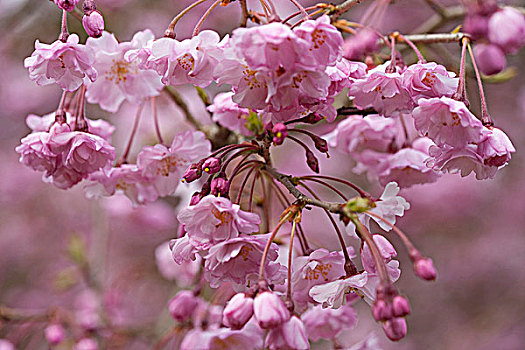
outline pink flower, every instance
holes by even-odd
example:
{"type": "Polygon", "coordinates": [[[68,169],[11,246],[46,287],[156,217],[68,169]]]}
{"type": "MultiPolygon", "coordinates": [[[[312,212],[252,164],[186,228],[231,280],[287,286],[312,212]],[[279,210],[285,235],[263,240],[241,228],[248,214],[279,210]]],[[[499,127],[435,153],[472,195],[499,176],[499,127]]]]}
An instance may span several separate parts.
{"type": "Polygon", "coordinates": [[[375,52],[377,48],[378,36],[372,29],[365,28],[358,31],[357,34],[350,37],[345,40],[342,47],[343,51],[343,56],[348,59],[353,60],[359,60],[363,58],[367,54],[375,52]]]}
{"type": "Polygon", "coordinates": [[[352,82],[356,79],[363,79],[366,75],[367,65],[361,62],[350,61],[344,58],[343,58],[337,62],[335,66],[330,66],[326,68],[326,72],[331,80],[331,84],[329,88],[329,95],[334,96],[341,92],[345,88],[350,87],[352,82]]]}
{"type": "Polygon", "coordinates": [[[239,205],[233,204],[226,198],[208,195],[195,205],[183,209],[179,212],[178,219],[180,223],[184,225],[191,244],[200,249],[208,249],[211,245],[234,238],[238,237],[240,233],[249,233],[258,231],[260,222],[258,214],[242,211],[239,205]]]}
{"type": "Polygon", "coordinates": [[[68,38],[66,43],[58,40],[51,44],[42,44],[37,40],[35,43],[35,50],[32,55],[24,60],[24,66],[29,69],[30,78],[39,85],[46,85],[56,83],[65,91],[74,91],[81,86],[86,77],[93,82],[97,77],[97,71],[93,68],[94,60],[94,53],[91,48],[84,45],[79,44],[79,39],[76,34],[72,34],[68,38]]]}
{"type": "Polygon", "coordinates": [[[211,143],[206,139],[205,134],[199,131],[194,132],[190,131],[176,134],[170,148],[160,144],[144,147],[137,157],[137,166],[142,171],[142,176],[150,182],[155,189],[159,196],[165,196],[173,194],[178,186],[184,172],[190,163],[194,162],[206,156],[211,151],[211,143]]]}
{"type": "Polygon", "coordinates": [[[139,70],[137,61],[127,61],[125,58],[126,53],[130,51],[139,49],[145,46],[154,39],[153,33],[149,29],[135,34],[130,42],[119,43],[113,35],[107,32],[103,32],[101,38],[88,38],[86,46],[92,49],[96,53],[94,67],[97,71],[99,75],[97,80],[86,85],[87,89],[86,97],[89,103],[98,103],[102,109],[112,112],[116,112],[124,100],[137,104],[142,103],[145,98],[159,95],[159,91],[163,86],[157,74],[152,70],[139,70]]]}
{"type": "Polygon", "coordinates": [[[329,16],[324,15],[314,20],[307,20],[294,29],[294,32],[298,37],[303,39],[310,43],[307,56],[312,59],[320,65],[325,66],[333,65],[341,56],[343,40],[342,36],[338,29],[331,24],[329,16]]]}
{"type": "Polygon", "coordinates": [[[281,299],[274,293],[270,291],[264,291],[256,296],[254,300],[254,316],[261,328],[266,329],[270,329],[278,327],[282,324],[290,319],[290,313],[281,299]]]}
{"type": "Polygon", "coordinates": [[[354,327],[357,322],[357,313],[348,303],[338,309],[324,308],[320,305],[317,305],[303,313],[301,317],[304,323],[309,339],[316,341],[323,339],[329,340],[337,337],[343,331],[354,327]]]}
{"type": "Polygon", "coordinates": [[[101,196],[113,196],[117,191],[122,192],[131,200],[134,206],[155,201],[159,196],[157,192],[150,182],[141,175],[141,171],[136,165],[130,164],[124,164],[119,167],[109,167],[92,174],[88,177],[88,181],[84,187],[87,198],[97,198],[101,196]]]}
{"type": "Polygon", "coordinates": [[[169,38],[162,38],[152,42],[150,50],[150,55],[142,66],[153,69],[162,77],[161,82],[166,85],[180,85],[190,83],[201,87],[205,87],[209,85],[213,79],[213,71],[218,62],[221,57],[221,50],[219,47],[220,36],[215,32],[210,30],[205,30],[200,32],[197,36],[181,41],[169,38]]]}
{"type": "Polygon", "coordinates": [[[238,329],[242,329],[247,322],[249,321],[253,314],[253,298],[247,297],[245,293],[237,293],[229,300],[224,309],[223,314],[223,323],[228,327],[235,330],[238,329]]]}
{"type": "Polygon", "coordinates": [[[437,171],[452,173],[460,173],[463,178],[473,172],[475,173],[478,180],[486,179],[494,177],[498,167],[492,166],[485,164],[483,159],[479,153],[477,145],[470,144],[462,148],[453,148],[449,146],[444,146],[441,148],[433,145],[430,149],[430,154],[431,158],[427,161],[427,165],[437,171]]]}
{"type": "Polygon", "coordinates": [[[157,267],[161,275],[166,279],[176,281],[177,286],[186,287],[190,286],[194,281],[197,274],[200,269],[201,263],[201,257],[198,255],[194,256],[194,261],[189,258],[184,261],[179,260],[176,262],[173,256],[173,254],[170,248],[170,242],[164,242],[155,249],[155,255],[157,267]]]}
{"type": "Polygon", "coordinates": [[[433,143],[430,139],[424,137],[414,140],[411,148],[404,148],[391,155],[386,158],[378,165],[377,170],[379,181],[383,186],[393,181],[399,184],[399,186],[404,188],[409,187],[415,184],[421,184],[433,182],[439,178],[439,174],[434,171],[426,165],[426,161],[429,157],[428,150],[433,143]]]}
{"type": "Polygon", "coordinates": [[[361,109],[372,107],[379,113],[386,116],[390,116],[395,112],[410,112],[415,105],[407,89],[403,86],[401,74],[397,72],[387,73],[386,69],[390,64],[390,60],[382,65],[370,70],[368,76],[362,79],[355,80],[350,89],[349,97],[354,97],[354,102],[355,106],[361,109]]]}
{"type": "Polygon", "coordinates": [[[407,332],[407,328],[406,319],[398,317],[384,322],[383,325],[383,329],[388,338],[393,341],[398,341],[406,336],[407,332]]]}
{"type": "Polygon", "coordinates": [[[515,152],[516,150],[508,137],[502,130],[493,127],[487,130],[489,131],[482,141],[478,145],[477,153],[483,158],[484,164],[495,167],[504,166],[511,158],[511,153],[515,152]]]}
{"type": "Polygon", "coordinates": [[[69,147],[68,151],[64,153],[63,161],[65,166],[85,176],[109,165],[115,158],[115,149],[104,139],[95,135],[82,132],[70,132],[68,133],[62,133],[57,135],[50,140],[50,144],[64,144],[69,143],[69,147]]]}
{"type": "Polygon", "coordinates": [[[414,109],[412,114],[415,120],[415,125],[418,131],[433,140],[438,146],[445,145],[449,145],[453,147],[463,147],[469,143],[477,143],[481,140],[483,127],[482,123],[468,110],[464,103],[445,97],[440,98],[420,99],[418,107],[414,109]]]}
{"type": "Polygon", "coordinates": [[[230,130],[238,132],[245,136],[249,136],[253,135],[253,132],[247,129],[248,119],[251,111],[247,108],[242,108],[238,106],[238,104],[232,101],[233,92],[229,92],[225,93],[220,93],[215,96],[213,104],[206,108],[213,114],[213,121],[217,122],[222,126],[227,128],[230,130]]]}
{"type": "Polygon", "coordinates": [[[270,330],[265,341],[265,347],[271,350],[289,349],[292,350],[308,350],[310,347],[306,333],[305,326],[302,320],[294,314],[290,319],[279,327],[271,329],[270,330]]]}
{"type": "Polygon", "coordinates": [[[408,91],[416,102],[421,98],[443,97],[441,96],[451,97],[456,92],[458,83],[458,78],[452,77],[456,74],[448,72],[446,68],[434,62],[430,62],[428,63],[418,63],[408,66],[402,75],[403,85],[408,91]]]}
{"type": "Polygon", "coordinates": [[[194,293],[188,290],[182,290],[175,295],[169,302],[168,305],[169,311],[174,320],[178,322],[184,322],[190,319],[198,305],[199,301],[198,297],[195,296],[194,293]]]}
{"type": "MultiPolygon", "coordinates": [[[[389,241],[383,236],[378,234],[374,234],[373,239],[378,248],[379,251],[385,262],[388,263],[391,259],[396,257],[397,253],[395,249],[389,241]]],[[[364,269],[368,272],[372,273],[376,273],[376,265],[372,256],[370,249],[366,243],[365,243],[361,249],[361,259],[364,269]]]]}
{"type": "Polygon", "coordinates": [[[297,257],[293,260],[292,271],[292,294],[294,302],[303,307],[306,306],[307,302],[313,303],[315,302],[309,294],[311,287],[320,284],[333,281],[345,275],[344,265],[345,261],[342,253],[337,251],[331,252],[323,248],[320,248],[311,253],[309,256],[303,256],[297,257]]]}
{"type": "MultiPolygon", "coordinates": [[[[208,253],[204,258],[205,262],[205,271],[204,276],[212,288],[216,288],[226,281],[230,281],[238,285],[243,286],[250,280],[256,282],[262,256],[270,234],[245,236],[244,235],[221,242],[210,247],[208,253]]],[[[278,256],[278,246],[272,242],[267,258],[265,269],[265,277],[271,283],[280,284],[284,282],[284,275],[282,265],[275,262],[278,256]]]]}
{"type": "Polygon", "coordinates": [[[344,303],[346,294],[354,289],[361,289],[367,284],[368,278],[367,271],[359,274],[348,277],[349,278],[340,279],[330,282],[314,286],[310,290],[309,294],[316,302],[321,303],[324,307],[328,307],[336,309],[340,308],[344,303]]]}
{"type": "Polygon", "coordinates": [[[525,16],[516,9],[509,7],[504,7],[504,8],[496,12],[490,17],[488,25],[488,37],[490,42],[499,46],[507,53],[516,53],[525,43],[525,16]]]}
{"type": "Polygon", "coordinates": [[[236,350],[255,350],[263,348],[263,341],[261,329],[255,324],[249,323],[241,330],[232,330],[228,328],[219,328],[217,329],[209,328],[205,331],[199,328],[195,328],[186,334],[181,344],[180,349],[183,350],[193,350],[197,349],[202,350],[227,349],[236,350]]]}
{"type": "Polygon", "coordinates": [[[92,338],[84,338],[77,342],[73,348],[73,350],[97,350],[99,349],[97,341],[92,338]]]}

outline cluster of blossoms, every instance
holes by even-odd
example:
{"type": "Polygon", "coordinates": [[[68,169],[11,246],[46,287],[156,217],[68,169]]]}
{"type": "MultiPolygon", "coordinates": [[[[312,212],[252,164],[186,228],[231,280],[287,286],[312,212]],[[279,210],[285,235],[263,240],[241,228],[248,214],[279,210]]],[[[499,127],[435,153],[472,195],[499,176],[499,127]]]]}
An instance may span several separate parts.
{"type": "MultiPolygon", "coordinates": [[[[199,31],[202,20],[196,27],[192,37],[181,41],[175,38],[172,22],[164,37],[156,39],[149,29],[136,33],[130,42],[118,42],[114,35],[103,30],[103,22],[92,1],[84,1],[83,25],[90,36],[85,45],[63,25],[59,40],[48,46],[36,41],[34,54],[25,61],[31,79],[40,85],[55,83],[64,91],[56,112],[42,117],[29,116],[26,123],[33,130],[16,149],[22,163],[44,174],[44,179],[65,190],[82,181],[88,197],[111,196],[121,191],[136,205],[154,202],[159,198],[179,194],[179,182],[193,183],[198,191],[178,207],[179,237],[158,247],[156,255],[161,273],[184,288],[169,301],[168,309],[180,330],[180,349],[228,347],[238,349],[309,349],[310,341],[333,340],[357,323],[357,314],[352,305],[362,298],[369,304],[373,318],[380,323],[387,337],[397,342],[408,334],[405,317],[411,313],[408,301],[394,285],[401,273],[396,249],[383,234],[371,233],[376,227],[399,236],[413,264],[414,273],[423,280],[433,281],[437,274],[431,259],[424,256],[394,223],[411,205],[399,194],[400,188],[436,181],[442,172],[461,173],[462,177],[474,172],[478,179],[493,178],[497,170],[507,164],[515,149],[504,132],[494,127],[486,108],[482,90],[483,114],[480,121],[469,109],[465,91],[465,52],[469,39],[461,39],[463,50],[459,77],[436,62],[427,63],[408,38],[398,33],[391,34],[391,60],[376,66],[370,59],[365,62],[350,60],[377,49],[377,33],[371,29],[363,29],[346,43],[340,31],[342,24],[331,17],[337,8],[326,5],[327,13],[315,19],[305,18],[292,27],[279,20],[275,12],[267,15],[267,23],[237,29],[222,39],[214,30],[199,31]],[[327,154],[330,147],[349,155],[357,163],[353,170],[384,186],[384,193],[377,199],[348,180],[320,175],[295,176],[282,174],[272,166],[271,151],[289,139],[306,151],[306,164],[315,174],[321,171],[312,147],[296,136],[307,138],[317,152],[327,154]],[[107,122],[85,118],[85,101],[113,113],[126,101],[139,106],[129,143],[117,162],[110,138],[114,128],[107,122]],[[158,128],[155,100],[165,89],[197,129],[177,133],[170,146],[164,144],[158,128]],[[318,243],[309,242],[310,228],[301,226],[301,218],[310,207],[322,207],[331,221],[341,249],[329,251],[318,243]],[[134,163],[128,163],[129,151],[145,101],[151,100],[158,140],[157,144],[143,146],[134,163]],[[172,86],[195,85],[215,124],[201,126],[172,86]],[[397,40],[409,43],[420,57],[418,62],[407,67],[394,49],[397,40]],[[343,198],[341,203],[324,202],[306,183],[316,182],[343,198]],[[321,121],[337,123],[323,139],[307,127],[321,121]],[[227,92],[218,93],[210,104],[206,90],[212,83],[229,85],[227,92]],[[353,198],[329,183],[330,180],[359,194],[353,198]],[[344,97],[348,107],[334,108],[335,97],[344,97]],[[345,237],[360,240],[359,249],[346,245],[345,237]],[[278,221],[272,219],[272,206],[283,208],[278,221]],[[204,289],[216,290],[212,301],[206,300],[204,289]],[[346,226],[346,237],[342,233],[332,213],[346,226]],[[278,232],[289,230],[290,238],[277,237],[278,232]]],[[[100,325],[97,303],[88,303],[79,317],[93,333],[100,325]]],[[[53,346],[65,338],[61,325],[53,323],[46,328],[46,337],[53,346]]],[[[489,35],[490,40],[511,53],[521,44],[489,35]]],[[[66,17],[79,1],[55,1],[66,17]]],[[[97,348],[92,337],[77,341],[76,349],[97,348]]],[[[504,8],[493,14],[489,24],[508,14],[504,8]]],[[[360,349],[376,348],[366,342],[360,349]]]]}
{"type": "Polygon", "coordinates": [[[465,32],[470,34],[472,39],[476,41],[475,54],[481,71],[485,74],[490,75],[498,73],[506,68],[506,54],[515,54],[519,49],[525,45],[525,16],[519,11],[511,7],[506,7],[500,8],[492,0],[469,4],[468,13],[463,25],[465,32]]]}

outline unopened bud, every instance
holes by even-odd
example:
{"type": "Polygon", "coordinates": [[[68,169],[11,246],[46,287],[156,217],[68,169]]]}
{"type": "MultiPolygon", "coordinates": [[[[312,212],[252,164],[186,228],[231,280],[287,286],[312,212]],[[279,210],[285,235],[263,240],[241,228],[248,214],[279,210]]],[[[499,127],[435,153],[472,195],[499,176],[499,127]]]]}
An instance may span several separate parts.
{"type": "Polygon", "coordinates": [[[228,197],[230,185],[229,181],[224,178],[220,177],[213,179],[211,183],[211,191],[213,195],[218,196],[224,196],[228,197]]]}
{"type": "Polygon", "coordinates": [[[434,266],[433,262],[430,258],[420,257],[414,261],[414,271],[417,276],[425,280],[431,281],[436,279],[437,275],[437,272],[434,266]]]}
{"type": "Polygon", "coordinates": [[[319,150],[321,153],[325,153],[328,152],[328,148],[327,141],[320,137],[316,136],[312,138],[314,142],[314,145],[318,151],[319,150]]]}
{"type": "Polygon", "coordinates": [[[288,135],[287,126],[282,123],[278,123],[273,126],[272,131],[273,135],[274,135],[273,139],[273,143],[276,145],[281,145],[284,141],[284,140],[288,135]]]}
{"type": "Polygon", "coordinates": [[[54,3],[61,9],[69,12],[73,11],[79,0],[54,0],[54,3]]]}
{"type": "Polygon", "coordinates": [[[401,317],[406,316],[411,313],[410,312],[410,307],[407,299],[402,296],[398,295],[393,298],[392,307],[393,315],[396,317],[401,317]]]}
{"type": "Polygon", "coordinates": [[[103,16],[97,11],[92,12],[84,15],[82,21],[83,26],[87,34],[91,37],[97,38],[101,36],[105,28],[103,16]]]}
{"type": "Polygon", "coordinates": [[[264,329],[270,329],[278,327],[290,318],[290,313],[281,299],[275,294],[269,291],[265,291],[257,295],[254,300],[254,315],[258,322],[260,327],[264,329]]]}
{"type": "Polygon", "coordinates": [[[310,169],[316,173],[319,173],[319,161],[311,151],[307,150],[306,152],[307,164],[310,169]]]}
{"type": "Polygon", "coordinates": [[[185,172],[182,177],[183,181],[190,183],[198,179],[202,176],[202,171],[200,166],[196,164],[191,164],[185,172]]]}
{"type": "Polygon", "coordinates": [[[204,163],[202,165],[202,170],[210,174],[214,174],[220,171],[221,167],[221,163],[220,159],[213,157],[209,157],[211,158],[206,159],[204,163]]]}
{"type": "Polygon", "coordinates": [[[66,337],[66,332],[64,328],[59,324],[49,324],[45,329],[44,331],[45,337],[48,343],[52,345],[56,345],[62,342],[66,337]]]}
{"type": "Polygon", "coordinates": [[[198,305],[198,300],[192,292],[187,290],[182,290],[175,295],[169,302],[168,306],[170,314],[175,320],[179,322],[183,322],[191,318],[194,312],[198,305]]]}
{"type": "Polygon", "coordinates": [[[375,320],[379,322],[380,321],[385,321],[390,319],[394,316],[393,315],[392,307],[386,300],[378,298],[374,303],[372,307],[372,313],[375,320]]]}
{"type": "Polygon", "coordinates": [[[190,201],[189,205],[192,206],[198,204],[200,202],[201,198],[200,192],[195,192],[192,196],[190,200],[190,201]]]}
{"type": "Polygon", "coordinates": [[[243,293],[238,293],[231,298],[224,309],[223,314],[223,323],[232,329],[237,330],[242,329],[252,316],[254,311],[253,308],[254,301],[253,298],[248,297],[243,293]]]}
{"type": "Polygon", "coordinates": [[[407,333],[407,326],[405,318],[394,318],[383,323],[383,329],[388,338],[393,341],[398,341],[405,337],[407,333]]]}

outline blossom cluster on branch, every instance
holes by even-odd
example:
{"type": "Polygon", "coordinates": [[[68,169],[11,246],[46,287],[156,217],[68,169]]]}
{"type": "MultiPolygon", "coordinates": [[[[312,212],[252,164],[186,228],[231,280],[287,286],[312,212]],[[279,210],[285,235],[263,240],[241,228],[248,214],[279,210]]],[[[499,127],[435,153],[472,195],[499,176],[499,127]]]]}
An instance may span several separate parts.
{"type": "MultiPolygon", "coordinates": [[[[104,30],[104,21],[93,0],[84,0],[82,23],[89,37],[85,43],[67,30],[67,14],[75,12],[78,1],[53,1],[64,14],[58,40],[48,45],[36,41],[34,53],[23,62],[36,85],[58,84],[63,93],[55,111],[43,116],[30,115],[26,121],[32,131],[16,149],[23,164],[43,174],[43,180],[63,190],[80,185],[88,198],[125,194],[135,207],[195,189],[188,202],[176,205],[179,229],[175,238],[159,247],[156,253],[161,273],[186,288],[176,293],[167,306],[177,328],[158,341],[159,348],[171,341],[181,349],[309,349],[311,341],[333,340],[358,322],[353,304],[364,301],[388,338],[396,342],[407,335],[406,317],[412,312],[407,298],[395,285],[401,274],[397,248],[389,241],[396,234],[408,252],[414,274],[425,281],[435,280],[438,272],[432,263],[395,224],[411,206],[399,193],[400,189],[436,181],[443,173],[459,173],[464,177],[474,172],[478,180],[491,178],[510,161],[515,148],[506,134],[494,124],[486,106],[480,71],[491,75],[504,69],[505,54],[516,52],[525,42],[525,19],[516,9],[494,5],[466,7],[465,34],[445,36],[462,47],[458,74],[438,62],[427,62],[410,36],[396,32],[385,35],[376,29],[387,10],[388,1],[375,1],[358,24],[338,19],[359,2],[346,1],[338,5],[321,4],[305,9],[295,0],[298,11],[282,21],[272,0],[262,1],[263,13],[248,8],[245,0],[240,2],[244,25],[222,37],[214,30],[200,30],[203,22],[216,6],[235,6],[235,1],[215,0],[197,24],[191,38],[179,39],[175,27],[179,19],[203,1],[195,2],[175,17],[162,38],[147,29],[137,32],[129,42],[118,41],[113,33],[104,30]],[[86,102],[115,114],[124,102],[137,105],[128,143],[116,151],[111,138],[114,128],[109,121],[86,117],[86,102]],[[329,156],[329,151],[338,152],[353,164],[353,173],[366,173],[368,180],[385,188],[377,198],[347,178],[323,175],[319,156],[329,156]],[[180,126],[173,140],[164,141],[158,119],[157,100],[162,94],[171,97],[193,127],[180,126]],[[302,150],[289,156],[306,164],[311,174],[284,174],[273,159],[274,152],[292,144],[302,150]],[[200,103],[213,115],[205,126],[192,113],[176,88],[185,84],[196,87],[200,103]],[[157,142],[143,145],[135,156],[131,151],[143,113],[153,117],[157,142]],[[471,109],[466,90],[467,58],[469,54],[478,83],[482,112],[477,117],[471,109]],[[310,215],[326,215],[333,225],[321,233],[312,232],[302,219],[310,215]],[[406,63],[399,46],[408,44],[418,61],[406,63]],[[334,236],[340,248],[332,251],[321,244],[334,236]],[[324,200],[326,193],[336,197],[338,201],[324,200]],[[207,95],[217,87],[222,90],[214,96],[207,95]]],[[[73,335],[76,349],[95,349],[104,343],[103,318],[90,325],[54,317],[46,329],[46,338],[53,347],[73,335]]],[[[376,349],[374,337],[354,349],[376,349]]]]}

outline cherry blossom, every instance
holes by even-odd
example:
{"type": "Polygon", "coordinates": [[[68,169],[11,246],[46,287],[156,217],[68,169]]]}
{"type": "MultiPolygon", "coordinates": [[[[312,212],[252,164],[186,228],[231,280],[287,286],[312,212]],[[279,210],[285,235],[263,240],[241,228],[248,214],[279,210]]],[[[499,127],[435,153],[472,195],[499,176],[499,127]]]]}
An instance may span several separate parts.
{"type": "Polygon", "coordinates": [[[37,40],[35,43],[35,50],[32,55],[24,60],[24,66],[29,69],[29,73],[30,79],[34,81],[39,85],[48,85],[56,82],[64,91],[74,91],[78,89],[84,81],[95,81],[97,77],[97,72],[93,67],[95,60],[93,49],[79,43],[79,38],[75,33],[68,37],[67,42],[63,42],[58,40],[51,44],[45,44],[41,43],[37,40]]]}

